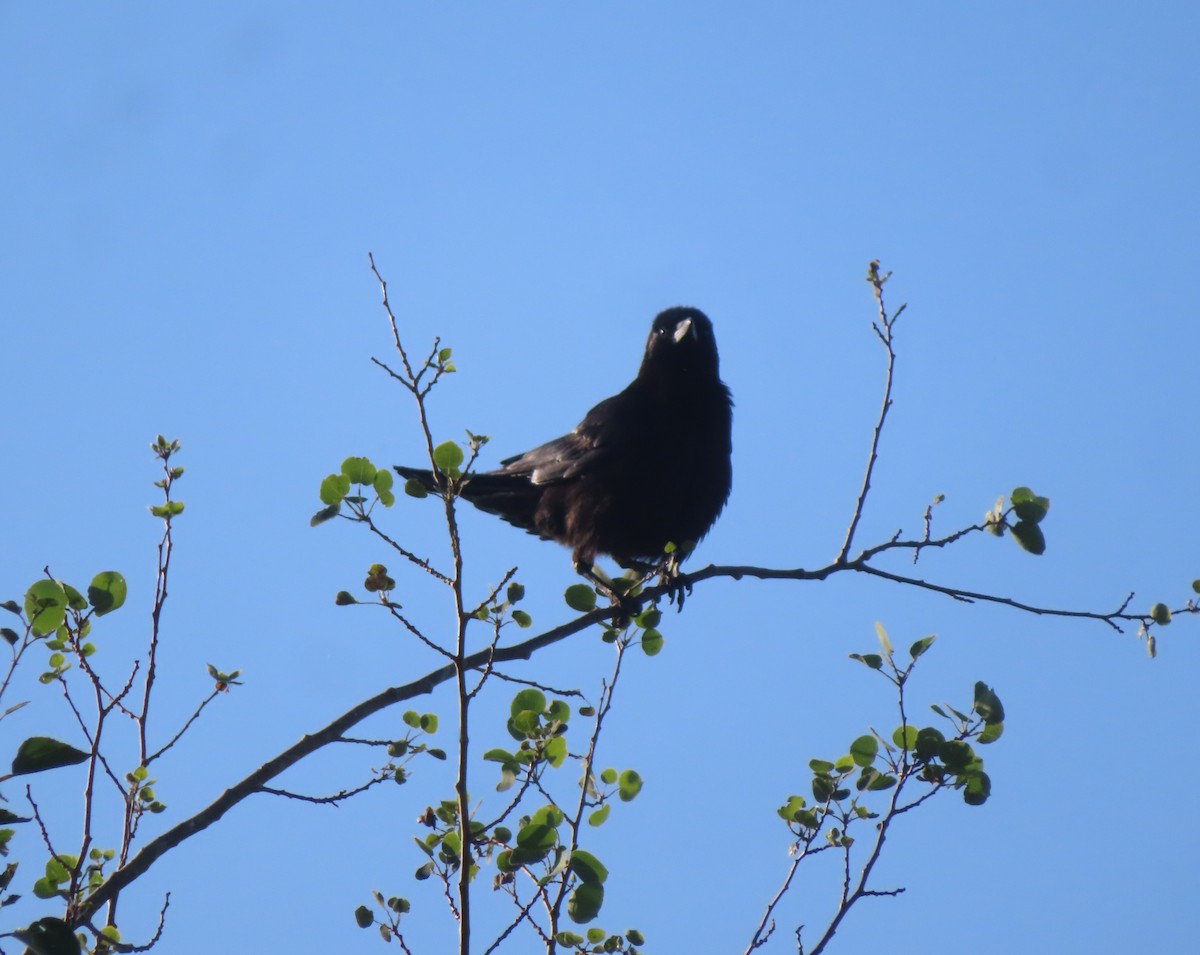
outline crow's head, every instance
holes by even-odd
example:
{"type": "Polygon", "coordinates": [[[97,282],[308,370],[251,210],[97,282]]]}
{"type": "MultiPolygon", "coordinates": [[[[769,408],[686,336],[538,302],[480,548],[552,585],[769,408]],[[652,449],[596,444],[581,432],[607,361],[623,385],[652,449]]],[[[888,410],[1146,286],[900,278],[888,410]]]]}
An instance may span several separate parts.
{"type": "Polygon", "coordinates": [[[696,308],[676,306],[663,311],[655,318],[647,343],[639,377],[648,374],[673,374],[698,375],[718,380],[718,355],[711,320],[696,308]]]}

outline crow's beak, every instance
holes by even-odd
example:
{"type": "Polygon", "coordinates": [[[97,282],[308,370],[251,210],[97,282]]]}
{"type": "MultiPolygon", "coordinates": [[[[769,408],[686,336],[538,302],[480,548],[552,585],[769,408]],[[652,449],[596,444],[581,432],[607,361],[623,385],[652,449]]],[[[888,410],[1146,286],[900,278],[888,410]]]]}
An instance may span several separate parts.
{"type": "Polygon", "coordinates": [[[674,332],[673,337],[674,342],[678,344],[688,335],[693,331],[693,321],[689,318],[680,322],[677,326],[674,332]]]}

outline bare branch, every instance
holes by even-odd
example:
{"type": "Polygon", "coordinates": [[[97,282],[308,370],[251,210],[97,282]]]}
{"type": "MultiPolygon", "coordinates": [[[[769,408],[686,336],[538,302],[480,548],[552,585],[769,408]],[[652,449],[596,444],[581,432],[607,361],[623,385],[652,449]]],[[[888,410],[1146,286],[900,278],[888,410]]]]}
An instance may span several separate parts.
{"type": "Polygon", "coordinates": [[[392,778],[391,774],[385,774],[376,777],[363,784],[348,790],[343,790],[336,793],[323,796],[314,796],[266,786],[260,788],[261,792],[290,799],[317,804],[336,805],[375,786],[392,778]]]}
{"type": "Polygon", "coordinates": [[[145,755],[142,765],[147,767],[154,761],[160,757],[175,745],[188,729],[198,718],[206,706],[218,697],[220,691],[215,689],[200,703],[197,708],[180,729],[168,742],[153,753],[145,755]]]}
{"type": "Polygon", "coordinates": [[[896,356],[893,344],[893,330],[897,319],[904,309],[904,305],[889,319],[884,301],[883,288],[891,273],[880,274],[878,261],[873,261],[870,265],[868,280],[872,285],[879,312],[879,321],[872,326],[887,352],[887,362],[884,392],[879,415],[875,425],[863,480],[844,542],[836,560],[838,564],[846,560],[852,546],[855,533],[862,516],[878,454],[881,436],[892,401],[891,397],[896,356]]]}

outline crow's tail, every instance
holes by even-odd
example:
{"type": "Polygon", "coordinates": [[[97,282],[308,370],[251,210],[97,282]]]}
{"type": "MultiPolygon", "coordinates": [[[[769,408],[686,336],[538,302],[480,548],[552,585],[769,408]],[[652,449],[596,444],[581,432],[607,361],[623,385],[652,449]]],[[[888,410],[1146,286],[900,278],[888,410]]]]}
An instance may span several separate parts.
{"type": "MultiPolygon", "coordinates": [[[[499,471],[470,474],[461,488],[461,497],[483,511],[495,514],[517,527],[534,532],[536,511],[544,489],[531,483],[528,475],[499,471]]],[[[440,495],[444,493],[444,488],[430,470],[395,465],[395,469],[404,479],[418,482],[427,492],[440,495]]]]}
{"type": "Polygon", "coordinates": [[[427,491],[431,493],[441,493],[442,489],[439,485],[437,479],[431,471],[403,466],[394,466],[394,470],[407,480],[412,480],[417,482],[427,491]]]}

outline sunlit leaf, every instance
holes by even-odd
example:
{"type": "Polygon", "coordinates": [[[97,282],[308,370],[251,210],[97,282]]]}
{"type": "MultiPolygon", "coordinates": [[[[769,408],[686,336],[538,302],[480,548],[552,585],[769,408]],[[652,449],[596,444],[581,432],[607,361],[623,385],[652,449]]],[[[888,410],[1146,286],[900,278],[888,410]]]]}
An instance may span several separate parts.
{"type": "Polygon", "coordinates": [[[858,766],[863,767],[871,765],[876,757],[878,750],[878,743],[872,735],[863,735],[854,740],[850,748],[850,755],[854,763],[858,766]]]}
{"type": "Polygon", "coordinates": [[[376,468],[368,458],[351,456],[342,461],[341,473],[350,483],[365,486],[373,486],[376,478],[377,472],[376,468]]]}
{"type": "Polygon", "coordinates": [[[88,586],[88,602],[95,608],[97,616],[101,616],[120,608],[126,599],[127,591],[126,581],[120,573],[115,571],[105,571],[96,575],[88,586]]]}
{"type": "Polygon", "coordinates": [[[433,452],[434,463],[442,473],[455,476],[464,459],[464,453],[460,446],[452,441],[447,441],[438,445],[433,452]]]}
{"type": "Polygon", "coordinates": [[[62,586],[56,581],[48,579],[41,579],[32,584],[25,594],[24,609],[34,635],[43,636],[53,633],[64,621],[69,601],[68,595],[62,586]]]}

